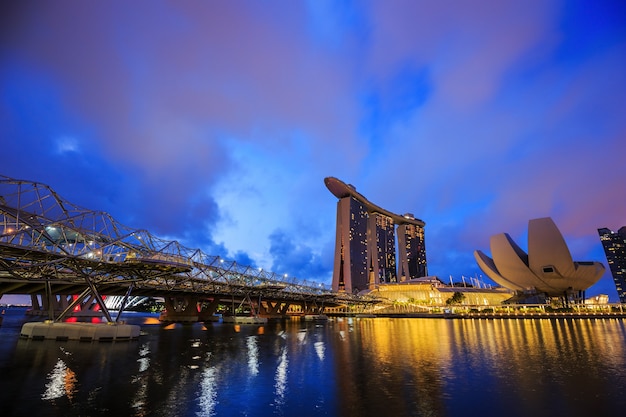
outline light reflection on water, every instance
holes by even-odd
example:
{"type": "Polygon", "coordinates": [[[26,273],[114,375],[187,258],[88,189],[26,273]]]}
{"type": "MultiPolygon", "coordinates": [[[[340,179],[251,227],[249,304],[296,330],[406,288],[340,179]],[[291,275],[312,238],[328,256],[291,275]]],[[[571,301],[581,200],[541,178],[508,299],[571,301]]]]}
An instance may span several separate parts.
{"type": "Polygon", "coordinates": [[[322,361],[324,360],[325,350],[325,346],[323,341],[316,341],[318,342],[314,342],[314,345],[315,351],[321,362],[322,361]]]}
{"type": "Polygon", "coordinates": [[[287,384],[287,378],[288,366],[289,362],[287,358],[287,352],[286,348],[283,348],[279,360],[275,375],[275,403],[279,406],[283,405],[285,401],[285,396],[287,384]]]}
{"type": "Polygon", "coordinates": [[[48,375],[49,382],[45,385],[45,392],[41,395],[42,400],[51,400],[65,396],[71,401],[73,397],[76,383],[76,374],[59,358],[53,369],[48,375]]]}
{"type": "MultiPolygon", "coordinates": [[[[53,415],[216,416],[227,415],[264,416],[268,415],[299,416],[464,416],[471,414],[542,417],[547,416],[619,415],[626,405],[626,333],[624,320],[609,319],[459,320],[429,319],[370,319],[342,318],[319,324],[296,321],[271,323],[263,326],[212,323],[188,325],[143,325],[140,341],[108,344],[18,340],[19,326],[2,326],[3,337],[15,337],[13,347],[0,349],[0,402],[5,406],[1,415],[53,415]]],[[[138,323],[151,322],[144,317],[136,316],[138,323]]]]}
{"type": "Polygon", "coordinates": [[[215,415],[215,407],[217,403],[216,399],[217,397],[217,369],[213,367],[209,367],[203,371],[200,386],[200,391],[198,396],[199,410],[195,413],[199,417],[209,417],[215,415]]]}
{"type": "Polygon", "coordinates": [[[148,355],[150,354],[149,344],[143,344],[140,349],[139,352],[139,359],[136,361],[140,363],[139,370],[140,373],[145,372],[148,368],[150,363],[150,359],[148,355]]]}
{"type": "Polygon", "coordinates": [[[248,367],[251,375],[253,376],[257,375],[259,371],[258,354],[258,350],[256,342],[256,336],[248,336],[247,339],[248,361],[248,367]]]}

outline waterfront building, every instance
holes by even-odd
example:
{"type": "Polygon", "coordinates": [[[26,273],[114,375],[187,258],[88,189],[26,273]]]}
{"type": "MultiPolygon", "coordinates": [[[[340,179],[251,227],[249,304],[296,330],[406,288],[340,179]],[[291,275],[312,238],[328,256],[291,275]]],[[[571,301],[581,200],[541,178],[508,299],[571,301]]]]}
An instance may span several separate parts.
{"type": "Polygon", "coordinates": [[[569,250],[560,232],[550,217],[529,220],[528,231],[528,253],[524,252],[511,238],[506,232],[490,237],[491,258],[478,249],[473,253],[480,268],[494,281],[504,287],[517,292],[520,301],[541,296],[546,298],[561,297],[567,302],[572,301],[581,302],[585,299],[584,291],[598,281],[605,271],[604,264],[594,261],[573,261],[569,250]]]}
{"type": "Polygon", "coordinates": [[[514,295],[512,291],[502,287],[486,288],[479,286],[454,286],[445,284],[438,278],[434,276],[429,276],[396,283],[382,284],[367,294],[386,300],[389,303],[408,303],[416,306],[431,307],[446,307],[448,299],[453,297],[455,293],[463,294],[462,300],[459,304],[465,306],[500,306],[514,295]]]}
{"type": "Polygon", "coordinates": [[[609,298],[608,294],[599,294],[585,299],[585,305],[594,306],[601,306],[608,305],[609,303],[609,298]]]}
{"type": "Polygon", "coordinates": [[[626,226],[622,226],[616,233],[607,228],[600,228],[598,231],[615,285],[621,303],[626,303],[626,226]]]}
{"type": "Polygon", "coordinates": [[[372,203],[359,193],[354,186],[346,184],[334,177],[328,177],[324,180],[328,189],[338,198],[337,209],[336,238],[332,290],[354,293],[375,288],[381,284],[402,282],[427,275],[427,268],[424,238],[424,222],[411,214],[397,215],[372,203]]]}

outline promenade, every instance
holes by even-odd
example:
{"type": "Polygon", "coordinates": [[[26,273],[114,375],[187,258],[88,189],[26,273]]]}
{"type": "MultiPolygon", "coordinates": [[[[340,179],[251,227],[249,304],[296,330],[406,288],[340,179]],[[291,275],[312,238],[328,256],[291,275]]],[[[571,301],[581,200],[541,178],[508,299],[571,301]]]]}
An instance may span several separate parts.
{"type": "Polygon", "coordinates": [[[594,305],[575,305],[569,308],[554,308],[550,306],[538,304],[522,305],[499,305],[487,306],[481,305],[427,306],[408,303],[384,304],[375,305],[370,309],[355,310],[343,309],[336,309],[325,313],[330,317],[357,317],[420,318],[471,319],[581,319],[626,318],[626,307],[618,303],[594,305]]]}
{"type": "Polygon", "coordinates": [[[522,313],[518,312],[506,313],[496,313],[492,312],[484,313],[480,312],[452,313],[416,313],[390,313],[368,314],[328,314],[329,316],[338,317],[375,317],[398,318],[434,318],[457,319],[597,319],[616,318],[621,319],[626,318],[626,312],[563,312],[536,312],[522,313]]]}

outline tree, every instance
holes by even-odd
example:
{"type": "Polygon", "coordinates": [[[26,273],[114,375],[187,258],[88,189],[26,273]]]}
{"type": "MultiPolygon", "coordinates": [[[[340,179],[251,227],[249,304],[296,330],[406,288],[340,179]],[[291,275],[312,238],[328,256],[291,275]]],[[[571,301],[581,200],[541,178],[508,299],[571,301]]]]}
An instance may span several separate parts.
{"type": "Polygon", "coordinates": [[[465,299],[465,295],[461,292],[454,292],[453,296],[449,298],[446,300],[446,304],[449,305],[462,304],[463,300],[465,299]]]}

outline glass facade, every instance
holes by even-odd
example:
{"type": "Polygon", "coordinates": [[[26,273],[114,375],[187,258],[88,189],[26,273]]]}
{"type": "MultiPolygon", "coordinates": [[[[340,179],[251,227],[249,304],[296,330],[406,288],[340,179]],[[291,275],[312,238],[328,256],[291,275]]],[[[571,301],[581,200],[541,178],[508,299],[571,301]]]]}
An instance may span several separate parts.
{"type": "Polygon", "coordinates": [[[404,251],[403,257],[401,254],[401,258],[406,260],[402,266],[404,270],[399,273],[403,273],[410,279],[427,276],[426,260],[424,240],[424,228],[414,224],[406,224],[398,226],[398,237],[400,250],[404,251]]]}
{"type": "Polygon", "coordinates": [[[372,213],[372,216],[375,221],[374,229],[375,237],[375,244],[377,256],[373,266],[378,277],[378,282],[385,283],[397,282],[396,261],[395,226],[391,217],[378,213],[372,213]]]}
{"type": "Polygon", "coordinates": [[[363,204],[353,197],[348,197],[350,206],[349,239],[349,262],[351,289],[353,293],[368,288],[368,263],[367,226],[369,215],[363,204]]]}
{"type": "Polygon", "coordinates": [[[607,228],[598,229],[600,237],[615,285],[621,303],[626,303],[626,225],[615,232],[607,228]]]}

